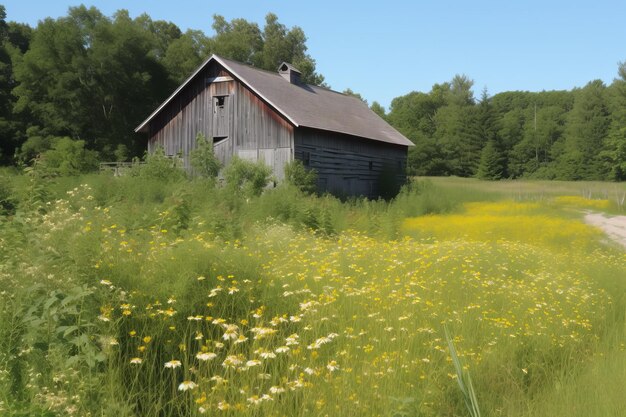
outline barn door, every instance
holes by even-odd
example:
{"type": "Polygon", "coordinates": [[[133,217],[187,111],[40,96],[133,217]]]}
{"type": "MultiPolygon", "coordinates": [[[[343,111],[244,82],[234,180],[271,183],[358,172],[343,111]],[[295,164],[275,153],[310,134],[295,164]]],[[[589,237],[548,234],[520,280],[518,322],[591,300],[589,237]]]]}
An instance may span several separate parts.
{"type": "Polygon", "coordinates": [[[213,96],[213,106],[212,134],[213,138],[223,138],[229,136],[230,118],[230,96],[226,95],[220,96],[213,96]]]}

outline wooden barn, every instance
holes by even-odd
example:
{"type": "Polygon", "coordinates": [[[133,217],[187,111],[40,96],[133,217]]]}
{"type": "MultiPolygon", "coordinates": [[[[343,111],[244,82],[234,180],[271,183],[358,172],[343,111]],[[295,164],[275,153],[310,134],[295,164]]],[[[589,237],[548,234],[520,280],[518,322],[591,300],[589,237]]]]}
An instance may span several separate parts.
{"type": "Polygon", "coordinates": [[[215,153],[225,166],[234,155],[246,160],[261,161],[271,167],[276,178],[280,180],[284,177],[284,165],[295,158],[302,161],[305,166],[318,172],[318,190],[341,196],[363,195],[373,198],[385,193],[387,188],[404,183],[408,148],[412,143],[356,98],[321,87],[300,83],[300,71],[284,62],[275,73],[262,70],[213,55],[203,64],[134,131],[148,134],[148,151],[163,147],[167,155],[181,155],[189,169],[189,153],[194,148],[198,132],[213,140],[215,153]]]}

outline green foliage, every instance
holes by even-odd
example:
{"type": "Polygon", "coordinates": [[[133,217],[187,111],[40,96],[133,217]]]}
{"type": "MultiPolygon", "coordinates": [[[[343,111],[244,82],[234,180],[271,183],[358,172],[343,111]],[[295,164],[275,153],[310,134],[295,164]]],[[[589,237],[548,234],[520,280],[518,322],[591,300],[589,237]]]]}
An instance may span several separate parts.
{"type": "MultiPolygon", "coordinates": [[[[207,189],[201,181],[166,182],[149,177],[90,174],[78,177],[38,178],[47,192],[42,201],[45,213],[28,204],[30,189],[22,190],[31,178],[8,172],[12,197],[18,202],[14,216],[0,219],[0,378],[0,414],[10,416],[39,415],[91,415],[114,416],[201,415],[197,398],[217,413],[216,403],[224,398],[237,398],[243,415],[271,414],[290,415],[320,407],[323,414],[466,415],[465,399],[472,409],[501,410],[503,415],[620,415],[624,374],[623,334],[624,330],[624,267],[621,253],[595,244],[594,233],[546,198],[555,194],[580,194],[581,187],[593,187],[595,196],[623,186],[614,184],[510,182],[488,183],[470,179],[440,179],[411,181],[392,202],[355,199],[345,202],[330,196],[307,196],[293,187],[279,186],[254,197],[228,187],[207,189]],[[464,202],[509,199],[527,199],[537,221],[548,218],[588,232],[574,239],[587,242],[593,252],[572,253],[571,238],[554,248],[519,242],[495,228],[484,231],[482,221],[504,220],[513,233],[519,233],[520,205],[512,202],[482,203],[470,216],[464,202]],[[274,351],[293,333],[299,334],[299,344],[263,363],[263,370],[227,371],[222,364],[228,354],[241,355],[254,360],[259,347],[274,351]],[[275,396],[268,388],[282,385],[291,365],[319,370],[320,375],[306,375],[307,386],[275,396]],[[448,227],[451,236],[407,237],[406,217],[445,212],[449,214],[412,219],[441,231],[448,227]],[[274,397],[256,409],[245,407],[257,387],[274,397]],[[225,323],[238,325],[238,334],[249,338],[241,343],[225,339],[225,323]],[[338,333],[318,349],[308,349],[320,336],[338,333]],[[229,372],[229,383],[217,386],[208,378],[229,372]],[[277,330],[271,337],[253,339],[259,327],[277,330]],[[186,379],[201,386],[185,393],[177,388],[186,379]],[[442,321],[447,322],[455,337],[438,335],[442,321]],[[212,351],[219,356],[205,363],[195,355],[212,351]],[[183,362],[177,370],[163,367],[172,358],[183,362]],[[378,364],[380,354],[399,359],[378,364]],[[238,205],[224,204],[227,197],[238,200],[238,205]],[[341,391],[343,400],[327,403],[341,391]],[[411,370],[403,376],[388,369],[411,370]],[[334,360],[340,369],[328,371],[334,360]],[[511,313],[497,308],[510,305],[511,313]]],[[[540,227],[520,232],[530,241],[546,232],[540,227]]]]}
{"type": "Polygon", "coordinates": [[[203,133],[198,133],[196,137],[196,148],[190,152],[190,163],[196,174],[203,178],[214,180],[218,175],[221,168],[221,164],[217,157],[214,155],[213,142],[212,138],[206,138],[203,133]]]}
{"type": "Polygon", "coordinates": [[[455,370],[457,378],[456,379],[460,390],[463,396],[464,402],[471,417],[479,417],[481,416],[475,391],[469,371],[464,370],[464,369],[456,349],[453,339],[450,335],[447,326],[444,325],[444,332],[446,341],[447,341],[450,354],[455,370]]]}
{"type": "Polygon", "coordinates": [[[311,194],[317,191],[317,174],[315,170],[306,168],[301,160],[293,160],[284,166],[285,181],[305,193],[311,194]]]}
{"type": "Polygon", "coordinates": [[[483,148],[480,161],[476,175],[477,178],[487,180],[497,180],[503,178],[504,170],[504,163],[503,165],[504,158],[495,140],[490,140],[484,148],[483,148]]]}
{"type": "Polygon", "coordinates": [[[144,29],[139,21],[130,19],[127,12],[119,11],[112,20],[104,16],[96,9],[80,6],[69,9],[68,16],[54,20],[49,18],[41,21],[35,31],[29,48],[15,67],[15,78],[18,84],[14,91],[18,99],[15,109],[18,113],[33,115],[32,125],[45,127],[52,136],[69,136],[73,138],[84,138],[88,147],[111,156],[117,145],[123,142],[136,154],[141,147],[137,137],[132,131],[132,126],[144,118],[164,95],[162,89],[174,88],[174,83],[167,83],[167,73],[147,51],[151,51],[153,39],[149,31],[144,29]]]}
{"type": "Polygon", "coordinates": [[[182,160],[177,157],[170,157],[166,155],[164,150],[162,147],[158,147],[152,152],[146,152],[144,160],[146,161],[142,164],[137,164],[135,168],[136,172],[133,174],[146,179],[155,180],[167,183],[180,181],[186,177],[185,171],[182,166],[182,160]]]}
{"type": "Polygon", "coordinates": [[[50,149],[54,137],[66,137],[85,141],[86,147],[99,152],[103,159],[125,161],[142,154],[146,143],[132,129],[183,81],[212,53],[272,71],[283,61],[291,62],[301,70],[303,82],[323,84],[323,77],[315,71],[315,62],[307,53],[306,36],[300,27],[287,28],[274,14],[268,14],[263,29],[256,23],[240,19],[229,21],[218,15],[214,16],[215,36],[208,36],[201,31],[190,29],[184,33],[172,22],[153,20],[145,13],[132,20],[126,10],[119,10],[109,18],[94,7],[69,7],[66,17],[44,19],[33,29],[26,25],[6,21],[5,9],[0,10],[0,139],[0,163],[28,163],[40,153],[50,149]]]}
{"type": "Polygon", "coordinates": [[[262,162],[255,163],[250,161],[244,160],[235,156],[224,170],[224,176],[227,187],[235,192],[242,191],[245,196],[256,196],[260,195],[269,183],[272,170],[262,162]]]}
{"type": "Polygon", "coordinates": [[[10,215],[14,214],[17,207],[17,200],[15,197],[14,187],[9,178],[4,176],[0,174],[0,216],[10,215]]]}
{"type": "Polygon", "coordinates": [[[43,152],[40,156],[39,167],[51,175],[56,175],[69,176],[96,170],[98,167],[98,153],[85,148],[85,142],[81,140],[73,140],[68,137],[61,138],[52,138],[52,148],[43,152]]]}
{"type": "Polygon", "coordinates": [[[562,150],[557,160],[557,178],[567,180],[591,179],[596,180],[606,178],[600,154],[604,147],[604,142],[608,132],[610,120],[605,98],[606,88],[602,81],[598,80],[589,83],[581,90],[576,92],[574,106],[568,116],[568,123],[564,135],[562,150]]]}

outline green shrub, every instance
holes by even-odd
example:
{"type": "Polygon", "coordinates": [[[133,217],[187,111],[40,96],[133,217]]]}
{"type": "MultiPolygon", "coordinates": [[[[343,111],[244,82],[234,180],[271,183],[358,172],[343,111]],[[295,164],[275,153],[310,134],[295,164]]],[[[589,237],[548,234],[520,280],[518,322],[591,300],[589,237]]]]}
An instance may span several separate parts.
{"type": "Polygon", "coordinates": [[[314,193],[317,189],[317,172],[312,169],[307,169],[300,160],[293,160],[285,165],[284,170],[286,183],[294,186],[303,192],[309,194],[314,193]]]}
{"type": "Polygon", "coordinates": [[[158,180],[164,182],[170,182],[179,181],[187,177],[182,166],[182,161],[178,158],[174,158],[168,157],[162,147],[158,147],[153,153],[146,153],[144,158],[145,162],[144,164],[137,164],[135,167],[135,172],[130,175],[138,175],[139,177],[158,180]]]}
{"type": "Polygon", "coordinates": [[[53,138],[52,148],[42,153],[40,163],[43,170],[52,175],[70,176],[96,170],[98,166],[98,152],[85,149],[85,141],[81,140],[74,140],[68,137],[53,138]]]}
{"type": "Polygon", "coordinates": [[[196,137],[196,148],[190,152],[190,161],[195,174],[203,178],[214,179],[218,176],[219,171],[221,168],[221,164],[214,153],[212,138],[207,139],[201,132],[196,137]]]}
{"type": "Polygon", "coordinates": [[[12,185],[8,178],[0,175],[0,216],[5,215],[10,215],[14,214],[17,206],[17,200],[14,196],[14,190],[12,185]]]}
{"type": "Polygon", "coordinates": [[[256,163],[241,159],[235,156],[225,170],[224,175],[228,188],[236,190],[242,190],[246,196],[258,196],[262,193],[264,188],[268,185],[272,171],[268,166],[261,162],[256,163]]]}

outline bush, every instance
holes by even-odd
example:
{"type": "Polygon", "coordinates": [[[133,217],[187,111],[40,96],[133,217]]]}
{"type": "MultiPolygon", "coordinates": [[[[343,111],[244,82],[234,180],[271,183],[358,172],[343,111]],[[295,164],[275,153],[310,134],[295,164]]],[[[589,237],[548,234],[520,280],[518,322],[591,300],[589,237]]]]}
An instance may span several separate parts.
{"type": "Polygon", "coordinates": [[[235,190],[242,190],[246,196],[259,196],[262,192],[264,188],[268,185],[272,171],[268,166],[261,162],[256,163],[241,159],[235,156],[226,168],[224,172],[224,176],[228,187],[235,190]]]}
{"type": "Polygon", "coordinates": [[[196,137],[196,148],[190,152],[190,162],[195,174],[203,178],[214,179],[218,176],[219,171],[221,167],[221,163],[214,154],[213,143],[211,138],[207,139],[202,133],[198,133],[196,137]]]}
{"type": "Polygon", "coordinates": [[[10,215],[14,214],[17,207],[17,201],[14,196],[14,192],[13,187],[9,179],[3,176],[0,176],[0,216],[5,215],[10,215]]]}
{"type": "Polygon", "coordinates": [[[158,147],[154,152],[150,153],[147,152],[144,158],[145,163],[140,165],[138,163],[135,168],[135,173],[130,175],[137,175],[142,178],[155,179],[164,182],[170,182],[179,181],[185,178],[185,172],[182,167],[182,161],[178,158],[174,158],[168,157],[162,147],[158,147]]]}
{"type": "Polygon", "coordinates": [[[40,163],[43,170],[49,174],[53,175],[72,176],[98,169],[98,152],[85,149],[85,141],[81,140],[74,140],[68,137],[53,138],[52,148],[42,153],[40,163]]]}
{"type": "Polygon", "coordinates": [[[317,189],[317,172],[312,169],[307,169],[300,160],[293,160],[285,165],[284,171],[285,175],[285,179],[287,183],[294,186],[304,193],[313,194],[317,189]]]}

